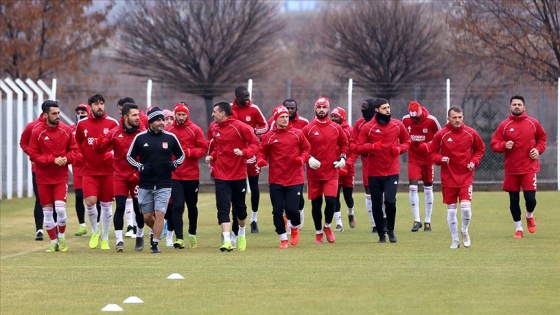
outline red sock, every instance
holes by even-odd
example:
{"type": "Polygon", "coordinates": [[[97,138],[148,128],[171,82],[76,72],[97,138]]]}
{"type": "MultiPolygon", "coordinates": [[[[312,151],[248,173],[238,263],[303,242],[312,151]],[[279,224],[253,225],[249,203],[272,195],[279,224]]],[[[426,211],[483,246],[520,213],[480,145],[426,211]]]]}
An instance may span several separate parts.
{"type": "Polygon", "coordinates": [[[57,235],[56,230],[55,228],[51,228],[53,229],[48,229],[47,232],[49,236],[49,237],[51,240],[55,240],[57,239],[57,235]]]}

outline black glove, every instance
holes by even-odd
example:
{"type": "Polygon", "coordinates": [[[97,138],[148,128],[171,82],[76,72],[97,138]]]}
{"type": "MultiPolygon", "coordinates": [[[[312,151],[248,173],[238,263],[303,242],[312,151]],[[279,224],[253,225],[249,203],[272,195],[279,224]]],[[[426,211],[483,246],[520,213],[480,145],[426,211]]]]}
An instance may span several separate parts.
{"type": "Polygon", "coordinates": [[[149,175],[151,171],[151,165],[149,164],[145,164],[141,165],[139,170],[141,175],[149,175]]]}
{"type": "Polygon", "coordinates": [[[174,171],[177,169],[177,165],[174,163],[176,162],[168,161],[166,164],[167,169],[173,172],[174,171]]]}

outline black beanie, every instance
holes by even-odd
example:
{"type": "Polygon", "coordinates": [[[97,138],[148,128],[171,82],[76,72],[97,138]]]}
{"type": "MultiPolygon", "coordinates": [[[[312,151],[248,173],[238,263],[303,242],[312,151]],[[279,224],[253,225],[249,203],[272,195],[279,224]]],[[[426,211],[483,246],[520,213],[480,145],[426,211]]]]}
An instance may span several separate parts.
{"type": "Polygon", "coordinates": [[[374,104],[375,99],[371,98],[362,101],[368,103],[368,108],[366,109],[362,109],[362,114],[365,120],[369,122],[373,117],[375,115],[374,104]]]}
{"type": "Polygon", "coordinates": [[[150,124],[154,122],[159,119],[164,120],[164,116],[163,111],[158,108],[160,107],[154,106],[147,111],[148,120],[150,124]]]}

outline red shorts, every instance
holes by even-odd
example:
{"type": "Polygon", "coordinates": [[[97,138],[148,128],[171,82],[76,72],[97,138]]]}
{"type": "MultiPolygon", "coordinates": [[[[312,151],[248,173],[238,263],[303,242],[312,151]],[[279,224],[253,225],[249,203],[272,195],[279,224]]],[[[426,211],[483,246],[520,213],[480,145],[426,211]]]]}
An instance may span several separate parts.
{"type": "Polygon", "coordinates": [[[133,182],[126,179],[114,177],[114,186],[113,188],[114,196],[129,196],[129,195],[133,198],[137,198],[138,196],[138,182],[133,182]]]}
{"type": "Polygon", "coordinates": [[[338,180],[338,185],[340,185],[344,187],[353,188],[354,188],[354,176],[340,176],[338,180]]]}
{"type": "Polygon", "coordinates": [[[74,190],[81,189],[82,189],[83,185],[82,186],[83,176],[81,175],[73,175],[73,182],[74,190]]]}
{"type": "Polygon", "coordinates": [[[505,175],[503,185],[503,190],[506,191],[519,192],[520,188],[524,191],[537,191],[537,180],[536,173],[526,173],[528,174],[509,175],[505,175]]]}
{"type": "Polygon", "coordinates": [[[54,201],[62,201],[66,202],[67,199],[68,185],[67,183],[60,183],[56,184],[37,184],[37,187],[39,196],[38,196],[42,206],[50,205],[54,203],[54,201]]]}
{"type": "Polygon", "coordinates": [[[465,200],[472,201],[472,194],[473,192],[472,185],[467,186],[459,187],[442,187],[443,203],[446,204],[455,204],[459,201],[465,200]]]}
{"type": "Polygon", "coordinates": [[[369,181],[367,171],[368,165],[367,158],[362,157],[361,159],[362,163],[362,175],[363,183],[364,187],[369,187],[369,181]]]}
{"type": "Polygon", "coordinates": [[[248,176],[256,176],[260,174],[260,169],[257,165],[256,162],[254,163],[247,163],[247,172],[248,176]]]}
{"type": "Polygon", "coordinates": [[[113,175],[102,175],[98,176],[94,175],[83,175],[83,195],[85,199],[91,196],[97,196],[98,201],[105,202],[111,202],[113,198],[113,175]]]}
{"type": "Polygon", "coordinates": [[[408,177],[409,181],[412,180],[420,180],[424,183],[434,183],[435,169],[434,164],[427,165],[423,165],[414,163],[408,163],[408,177]]]}
{"type": "Polygon", "coordinates": [[[323,195],[326,196],[336,197],[338,189],[338,179],[333,179],[329,180],[308,180],[308,199],[311,200],[317,199],[323,195]]]}

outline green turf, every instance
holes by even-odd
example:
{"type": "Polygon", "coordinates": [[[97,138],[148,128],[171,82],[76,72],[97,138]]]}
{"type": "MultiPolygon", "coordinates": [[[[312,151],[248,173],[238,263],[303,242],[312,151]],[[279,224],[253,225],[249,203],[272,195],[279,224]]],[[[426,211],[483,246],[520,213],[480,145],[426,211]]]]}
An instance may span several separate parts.
{"type": "Polygon", "coordinates": [[[525,229],[525,239],[513,239],[514,228],[508,208],[507,194],[500,192],[475,192],[470,230],[472,246],[451,251],[445,208],[440,202],[440,193],[436,192],[436,203],[432,220],[433,232],[409,232],[412,221],[407,193],[399,193],[396,231],[398,243],[376,244],[377,237],[371,234],[362,193],[355,194],[358,227],[350,229],[343,209],[346,231],[337,235],[336,244],[313,244],[314,235],[309,201],[306,201],[306,220],[299,245],[282,251],[278,249],[279,241],[273,229],[268,194],[262,194],[259,218],[261,234],[248,234],[248,248],[246,252],[221,253],[218,249],[220,240],[213,194],[200,194],[199,210],[198,248],[179,250],[163,247],[161,255],[134,252],[133,241],[127,238],[124,253],[114,251],[114,233],[110,234],[111,251],[92,250],[88,248],[89,234],[83,238],[73,236],[77,226],[73,205],[69,204],[68,253],[45,253],[48,242],[34,242],[32,199],[4,200],[0,202],[0,314],[83,314],[99,313],[104,306],[111,303],[119,304],[128,313],[143,314],[404,314],[560,314],[560,196],[559,192],[537,192],[537,233],[531,234],[525,229]],[[139,296],[145,304],[122,304],[128,296],[139,296]],[[167,280],[166,276],[176,272],[184,276],[186,280],[167,280]]]}

